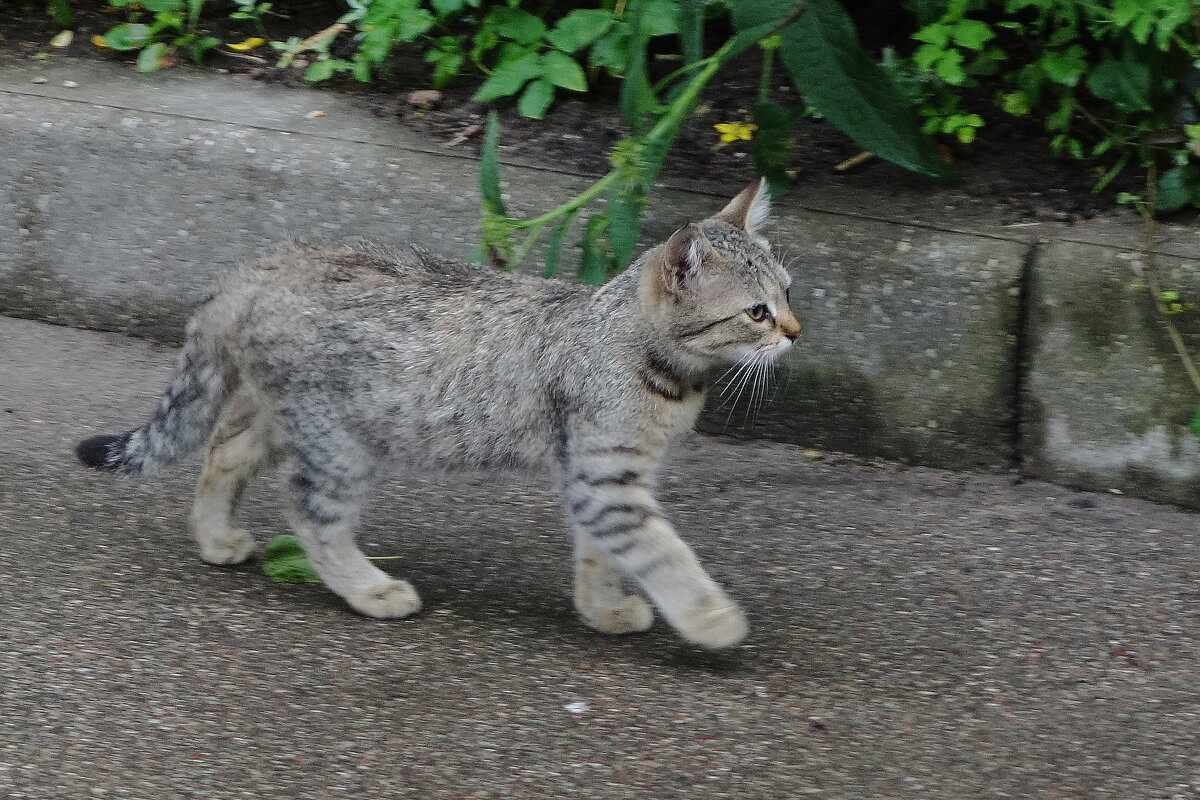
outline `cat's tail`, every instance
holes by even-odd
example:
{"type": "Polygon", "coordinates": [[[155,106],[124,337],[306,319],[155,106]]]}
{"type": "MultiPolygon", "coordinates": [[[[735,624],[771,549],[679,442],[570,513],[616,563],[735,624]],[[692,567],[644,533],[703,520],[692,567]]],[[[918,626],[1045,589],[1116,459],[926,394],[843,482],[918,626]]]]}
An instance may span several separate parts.
{"type": "Polygon", "coordinates": [[[77,445],[75,452],[80,461],[87,466],[131,477],[151,475],[191,454],[205,442],[214,426],[220,408],[228,394],[229,377],[219,363],[219,356],[211,338],[200,330],[199,320],[194,320],[189,327],[186,343],[180,355],[175,373],[149,421],[140,427],[120,435],[99,435],[87,438],[77,445]]]}

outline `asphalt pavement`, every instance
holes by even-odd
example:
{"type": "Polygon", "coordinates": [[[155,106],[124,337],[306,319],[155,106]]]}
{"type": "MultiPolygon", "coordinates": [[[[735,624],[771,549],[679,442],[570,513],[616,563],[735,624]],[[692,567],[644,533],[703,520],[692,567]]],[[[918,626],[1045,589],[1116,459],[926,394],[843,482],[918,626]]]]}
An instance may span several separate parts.
{"type": "MultiPolygon", "coordinates": [[[[679,446],[661,498],[705,564],[747,609],[753,632],[745,645],[720,654],[697,651],[660,624],[644,635],[610,639],[578,624],[569,601],[570,549],[554,496],[532,479],[506,476],[399,475],[379,491],[360,538],[369,554],[404,556],[381,564],[415,582],[426,608],[411,620],[377,621],[356,616],[322,586],[272,584],[255,565],[218,569],[199,562],[184,526],[196,464],[151,483],[124,482],[76,465],[70,447],[85,434],[123,431],[145,419],[172,366],[173,351],[140,340],[0,318],[0,798],[229,798],[720,798],[1157,798],[1200,799],[1200,536],[1197,515],[1109,493],[1084,493],[1012,477],[908,468],[733,437],[695,437],[679,446]]],[[[246,523],[262,540],[287,530],[269,480],[247,499],[246,523]]]]}

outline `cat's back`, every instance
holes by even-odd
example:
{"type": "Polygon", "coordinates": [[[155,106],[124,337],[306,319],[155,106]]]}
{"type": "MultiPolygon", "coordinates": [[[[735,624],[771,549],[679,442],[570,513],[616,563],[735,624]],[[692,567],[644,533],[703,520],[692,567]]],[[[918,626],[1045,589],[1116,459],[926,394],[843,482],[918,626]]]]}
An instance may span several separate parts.
{"type": "Polygon", "coordinates": [[[425,308],[486,301],[487,306],[517,302],[583,299],[590,289],[554,281],[503,273],[482,265],[462,263],[415,246],[394,248],[358,239],[348,244],[293,243],[243,266],[228,283],[241,292],[248,288],[257,295],[285,294],[302,301],[346,307],[347,302],[368,313],[377,306],[387,305],[394,310],[398,303],[419,304],[425,308]]]}

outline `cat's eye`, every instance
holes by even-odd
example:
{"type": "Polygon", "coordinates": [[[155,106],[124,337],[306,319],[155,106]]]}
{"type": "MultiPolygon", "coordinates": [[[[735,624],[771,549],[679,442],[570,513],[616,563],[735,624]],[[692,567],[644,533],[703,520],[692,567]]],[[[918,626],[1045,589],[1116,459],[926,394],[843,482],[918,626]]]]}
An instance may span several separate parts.
{"type": "Polygon", "coordinates": [[[750,307],[745,310],[750,319],[756,322],[760,322],[766,319],[770,314],[768,307],[764,304],[757,304],[750,307]]]}

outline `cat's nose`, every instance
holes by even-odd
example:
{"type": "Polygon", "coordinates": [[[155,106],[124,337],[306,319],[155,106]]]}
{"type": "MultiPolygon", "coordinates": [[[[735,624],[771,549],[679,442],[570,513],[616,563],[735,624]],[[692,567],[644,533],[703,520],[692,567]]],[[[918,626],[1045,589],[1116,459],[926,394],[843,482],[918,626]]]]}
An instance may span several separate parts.
{"type": "Polygon", "coordinates": [[[801,331],[801,325],[796,319],[789,314],[789,318],[780,321],[780,328],[782,332],[790,341],[794,342],[798,337],[801,331]]]}
{"type": "Polygon", "coordinates": [[[784,334],[789,340],[793,342],[799,337],[800,331],[798,327],[794,330],[785,330],[784,334]]]}

